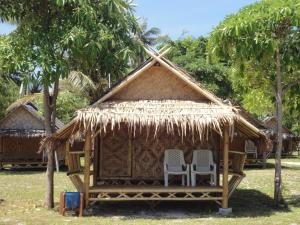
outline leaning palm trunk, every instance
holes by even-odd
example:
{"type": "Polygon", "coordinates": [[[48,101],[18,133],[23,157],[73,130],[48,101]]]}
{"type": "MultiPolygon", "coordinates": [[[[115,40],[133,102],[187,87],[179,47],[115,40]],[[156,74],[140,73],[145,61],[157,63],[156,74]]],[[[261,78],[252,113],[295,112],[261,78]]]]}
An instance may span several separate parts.
{"type": "Polygon", "coordinates": [[[282,142],[282,90],[281,77],[281,73],[280,54],[279,49],[277,49],[276,52],[276,104],[277,126],[277,142],[276,149],[275,166],[275,170],[274,189],[274,193],[275,205],[278,206],[282,200],[282,187],[281,168],[281,164],[282,142]]]}

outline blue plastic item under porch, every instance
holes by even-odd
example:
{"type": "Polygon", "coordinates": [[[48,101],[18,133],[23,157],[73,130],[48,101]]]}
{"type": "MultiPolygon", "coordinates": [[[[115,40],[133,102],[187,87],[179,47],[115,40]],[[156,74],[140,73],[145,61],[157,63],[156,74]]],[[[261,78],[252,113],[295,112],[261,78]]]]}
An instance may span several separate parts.
{"type": "Polygon", "coordinates": [[[80,193],[78,192],[65,192],[65,207],[68,209],[75,209],[79,208],[80,204],[80,193]]]}

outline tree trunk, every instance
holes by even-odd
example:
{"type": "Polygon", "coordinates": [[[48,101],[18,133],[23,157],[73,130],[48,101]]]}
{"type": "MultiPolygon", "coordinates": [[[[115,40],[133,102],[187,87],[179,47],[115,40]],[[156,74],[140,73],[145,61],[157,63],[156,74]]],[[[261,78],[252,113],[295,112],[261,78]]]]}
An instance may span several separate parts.
{"type": "Polygon", "coordinates": [[[281,168],[281,164],[282,142],[282,97],[281,68],[281,57],[279,49],[277,47],[276,54],[276,105],[277,127],[277,142],[276,146],[275,165],[275,170],[274,189],[274,193],[275,205],[278,207],[282,199],[282,187],[281,168]]]}
{"type": "MultiPolygon", "coordinates": [[[[54,153],[52,150],[46,149],[47,155],[47,161],[46,182],[46,187],[45,202],[45,206],[49,209],[50,209],[54,207],[54,153]]],[[[54,131],[53,126],[51,119],[53,110],[53,106],[51,105],[50,100],[49,87],[45,84],[43,89],[44,97],[44,109],[45,125],[46,137],[50,137],[53,132],[54,131]]]]}

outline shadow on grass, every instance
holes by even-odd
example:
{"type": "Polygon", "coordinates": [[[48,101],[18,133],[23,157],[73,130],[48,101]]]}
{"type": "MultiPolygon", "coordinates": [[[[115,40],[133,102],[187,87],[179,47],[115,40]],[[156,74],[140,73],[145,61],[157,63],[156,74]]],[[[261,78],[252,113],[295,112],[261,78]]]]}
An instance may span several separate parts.
{"type": "MultiPolygon", "coordinates": [[[[0,169],[0,176],[1,174],[6,175],[18,175],[25,174],[23,175],[39,174],[44,173],[46,172],[46,168],[10,168],[0,169]]],[[[67,168],[65,167],[60,167],[60,172],[67,172],[67,168]]]]}
{"type": "MultiPolygon", "coordinates": [[[[134,202],[115,202],[97,203],[94,205],[89,207],[88,214],[92,216],[113,217],[120,218],[124,220],[136,218],[145,219],[180,219],[199,218],[220,217],[217,213],[220,206],[213,202],[201,201],[188,201],[182,202],[178,201],[166,202],[152,202],[154,203],[132,201],[134,202]]],[[[256,190],[238,190],[231,198],[229,203],[233,210],[233,214],[228,217],[253,217],[270,216],[274,213],[279,211],[288,212],[289,208],[281,209],[275,209],[273,199],[261,192],[256,190]]]]}
{"type": "MultiPolygon", "coordinates": [[[[245,171],[250,170],[254,170],[261,169],[259,170],[270,169],[275,169],[275,164],[273,163],[266,163],[266,168],[262,168],[261,166],[248,166],[243,170],[245,171]]],[[[283,162],[281,166],[282,169],[296,170],[300,170],[300,165],[287,164],[283,162]]]]}
{"type": "Polygon", "coordinates": [[[300,207],[300,195],[292,195],[287,198],[285,200],[289,206],[298,207],[300,207]]]}

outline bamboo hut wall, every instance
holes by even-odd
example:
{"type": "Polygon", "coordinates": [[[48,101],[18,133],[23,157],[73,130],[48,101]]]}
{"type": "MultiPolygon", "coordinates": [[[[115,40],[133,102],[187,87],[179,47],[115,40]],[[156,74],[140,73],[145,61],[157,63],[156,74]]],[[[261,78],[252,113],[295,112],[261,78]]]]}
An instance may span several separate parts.
{"type": "Polygon", "coordinates": [[[168,99],[181,100],[187,100],[207,101],[207,99],[198,92],[191,88],[185,83],[174,75],[173,75],[171,71],[163,67],[159,66],[152,66],[142,74],[138,78],[132,82],[124,89],[119,92],[115,95],[110,98],[110,100],[164,100],[168,99]]]}
{"type": "Polygon", "coordinates": [[[209,140],[200,142],[200,139],[196,137],[194,141],[191,135],[189,135],[182,140],[182,137],[175,134],[174,136],[168,134],[164,131],[159,131],[156,137],[153,137],[154,129],[150,130],[148,138],[145,130],[137,132],[135,137],[131,136],[126,126],[121,126],[121,129],[113,132],[109,132],[105,135],[101,137],[99,164],[99,171],[98,178],[118,178],[147,179],[162,179],[163,175],[163,162],[165,149],[180,149],[184,151],[186,162],[191,164],[192,154],[192,150],[199,149],[209,149],[213,150],[215,159],[216,158],[219,150],[219,146],[220,137],[215,132],[211,133],[209,140]]]}
{"type": "Polygon", "coordinates": [[[30,160],[31,161],[41,161],[42,159],[42,154],[38,153],[39,147],[39,143],[41,139],[42,138],[30,138],[10,137],[2,137],[2,159],[0,159],[4,162],[26,162],[30,160]]]}

